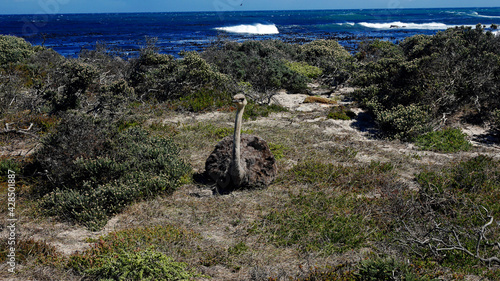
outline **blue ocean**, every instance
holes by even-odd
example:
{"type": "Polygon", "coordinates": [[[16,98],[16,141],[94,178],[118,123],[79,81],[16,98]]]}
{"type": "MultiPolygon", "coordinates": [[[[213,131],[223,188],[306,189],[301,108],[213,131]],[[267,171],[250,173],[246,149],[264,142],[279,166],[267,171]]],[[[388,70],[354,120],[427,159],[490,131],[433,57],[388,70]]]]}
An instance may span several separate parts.
{"type": "MultiPolygon", "coordinates": [[[[373,10],[327,10],[281,11],[211,12],[92,14],[63,14],[57,15],[49,14],[27,15],[0,15],[0,34],[20,36],[34,44],[52,48],[64,56],[77,56],[82,49],[93,49],[97,43],[106,45],[108,49],[115,50],[125,57],[135,56],[146,43],[147,38],[157,38],[156,45],[160,52],[177,56],[181,50],[201,50],[220,40],[244,41],[249,40],[280,39],[286,42],[303,43],[318,39],[335,39],[353,53],[359,42],[368,39],[390,40],[395,42],[416,34],[434,34],[439,31],[456,26],[473,26],[480,23],[491,29],[492,24],[500,25],[500,7],[494,8],[399,9],[373,10]]],[[[491,30],[498,34],[498,30],[491,30]]]]}

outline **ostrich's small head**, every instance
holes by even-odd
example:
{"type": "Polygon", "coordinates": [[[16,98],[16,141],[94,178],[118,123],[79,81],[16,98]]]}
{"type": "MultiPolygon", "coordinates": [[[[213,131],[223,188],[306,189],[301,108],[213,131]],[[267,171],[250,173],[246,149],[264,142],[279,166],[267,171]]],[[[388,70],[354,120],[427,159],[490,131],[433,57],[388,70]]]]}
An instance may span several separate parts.
{"type": "Polygon", "coordinates": [[[246,104],[247,106],[247,101],[244,95],[242,94],[238,94],[233,97],[233,103],[235,103],[238,109],[241,109],[245,107],[246,104]]]}

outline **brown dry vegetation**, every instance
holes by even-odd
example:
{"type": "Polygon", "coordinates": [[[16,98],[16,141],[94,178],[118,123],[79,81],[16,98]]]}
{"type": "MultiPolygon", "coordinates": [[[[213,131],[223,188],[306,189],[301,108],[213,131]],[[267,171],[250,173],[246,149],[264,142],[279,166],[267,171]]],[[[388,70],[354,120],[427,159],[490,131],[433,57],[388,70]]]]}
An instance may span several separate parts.
{"type": "MultiPolygon", "coordinates": [[[[276,41],[240,43],[227,43],[222,49],[212,48],[203,53],[184,53],[181,61],[146,48],[138,58],[127,62],[110,56],[105,50],[85,52],[77,59],[64,59],[50,50],[36,49],[2,61],[0,106],[6,109],[0,119],[0,207],[2,238],[0,242],[0,278],[14,280],[91,280],[103,278],[141,280],[140,274],[162,280],[476,280],[499,280],[500,159],[498,142],[490,133],[497,131],[489,109],[498,109],[496,100],[484,98],[477,126],[459,116],[473,112],[466,100],[448,118],[440,119],[441,110],[433,113],[436,133],[415,135],[432,127],[420,125],[424,108],[417,102],[401,106],[392,71],[405,77],[407,67],[440,56],[423,53],[425,60],[416,60],[398,45],[374,41],[354,57],[333,41],[319,41],[299,46],[276,41]],[[244,91],[252,102],[247,106],[242,131],[265,138],[278,161],[279,174],[275,182],[265,189],[235,191],[219,195],[203,175],[205,161],[219,139],[232,134],[235,111],[229,103],[231,94],[244,91]],[[16,274],[7,273],[8,171],[16,172],[16,274]],[[306,94],[335,102],[335,104],[304,103],[306,94]],[[359,89],[338,88],[357,74],[359,89]],[[386,99],[398,98],[386,108],[386,99]],[[395,64],[388,73],[384,63],[395,64]],[[389,138],[391,132],[404,141],[389,138]],[[442,127],[459,129],[438,130],[442,127]]],[[[472,30],[450,30],[435,38],[459,39],[472,30]]],[[[497,89],[496,69],[491,65],[487,91],[497,89]]],[[[473,32],[487,43],[485,48],[498,45],[498,39],[473,32]]],[[[418,88],[406,95],[419,93],[428,98],[433,92],[418,88]]],[[[414,44],[429,44],[431,38],[416,37],[414,44]]],[[[429,77],[408,80],[408,85],[418,85],[429,77]]],[[[455,66],[466,74],[472,68],[455,66]]]]}
{"type": "MultiPolygon", "coordinates": [[[[22,262],[15,280],[79,280],[83,277],[56,260],[65,259],[77,251],[85,251],[91,244],[89,238],[106,237],[115,232],[159,226],[170,226],[190,232],[181,242],[158,242],[153,246],[204,276],[197,279],[228,280],[285,280],[324,276],[323,280],[340,280],[344,278],[353,278],[362,261],[379,257],[392,257],[403,263],[398,253],[401,249],[391,242],[393,221],[406,192],[419,188],[413,178],[425,167],[439,167],[480,154],[498,158],[498,148],[478,144],[469,152],[445,154],[419,150],[407,143],[374,139],[364,126],[358,128],[360,121],[331,120],[326,118],[328,112],[318,106],[317,110],[306,113],[291,111],[244,122],[244,129],[267,139],[279,157],[279,178],[268,189],[239,191],[226,195],[214,195],[210,186],[196,181],[196,174],[203,172],[204,162],[218,140],[231,132],[234,112],[218,112],[198,114],[185,114],[166,112],[160,116],[158,112],[142,125],[157,134],[173,137],[181,149],[181,155],[193,167],[194,181],[182,186],[170,196],[160,196],[133,204],[111,219],[101,232],[90,232],[81,226],[62,223],[40,215],[28,196],[20,192],[17,212],[21,218],[18,231],[22,241],[35,240],[55,247],[53,260],[42,259],[40,253],[30,253],[22,262]],[[355,239],[341,239],[337,242],[330,242],[328,237],[317,237],[324,227],[334,227],[331,222],[340,224],[336,230],[355,239]],[[326,221],[307,220],[309,216],[326,215],[326,221]],[[299,217],[305,219],[290,225],[291,229],[282,228],[299,217]],[[306,231],[298,231],[302,225],[306,231]]],[[[450,280],[467,275],[467,270],[461,271],[445,266],[430,270],[427,264],[424,274],[450,280]]],[[[480,267],[494,274],[497,268],[480,267]]],[[[2,219],[6,214],[2,208],[2,219]]],[[[6,196],[2,196],[4,206],[6,196]]],[[[5,278],[5,265],[2,269],[5,278]]]]}

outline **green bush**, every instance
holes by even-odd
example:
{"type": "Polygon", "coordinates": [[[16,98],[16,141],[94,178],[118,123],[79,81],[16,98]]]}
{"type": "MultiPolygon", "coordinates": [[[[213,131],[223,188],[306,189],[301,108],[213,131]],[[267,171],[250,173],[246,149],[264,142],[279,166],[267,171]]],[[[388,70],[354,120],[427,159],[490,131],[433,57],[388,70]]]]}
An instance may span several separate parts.
{"type": "Polygon", "coordinates": [[[118,134],[117,130],[108,121],[95,119],[86,115],[68,113],[61,118],[61,122],[55,127],[55,131],[46,136],[42,140],[43,146],[34,155],[34,162],[31,168],[38,172],[46,173],[46,180],[35,192],[41,196],[57,188],[69,188],[76,185],[81,185],[81,183],[75,182],[71,175],[77,169],[76,159],[96,159],[100,157],[104,157],[111,148],[112,144],[111,140],[118,134]]]}
{"type": "Polygon", "coordinates": [[[402,106],[404,105],[399,105],[391,109],[376,111],[376,119],[378,124],[382,131],[390,137],[393,137],[404,140],[412,140],[417,136],[430,130],[428,123],[429,123],[429,117],[428,112],[421,107],[416,105],[402,106]]]}
{"type": "Polygon", "coordinates": [[[7,179],[8,172],[9,170],[14,172],[15,174],[19,176],[22,166],[21,168],[21,163],[12,159],[0,159],[0,178],[5,179],[7,179]]]}
{"type": "Polygon", "coordinates": [[[322,70],[318,67],[312,66],[305,62],[299,62],[285,61],[285,65],[293,71],[298,73],[306,77],[313,79],[317,78],[322,74],[322,70]]]}
{"type": "Polygon", "coordinates": [[[137,60],[132,63],[130,77],[131,85],[139,95],[160,101],[175,100],[179,98],[189,99],[190,95],[194,95],[200,99],[206,104],[205,98],[206,93],[220,95],[221,99],[226,99],[227,90],[231,88],[230,80],[228,76],[219,72],[209,64],[196,52],[186,52],[180,53],[184,58],[176,60],[171,56],[163,55],[155,53],[150,50],[145,50],[137,60]]]}
{"type": "Polygon", "coordinates": [[[120,112],[120,109],[122,109],[136,97],[134,88],[130,87],[128,83],[124,80],[118,80],[108,85],[104,85],[100,90],[99,96],[97,98],[99,103],[94,107],[93,112],[105,113],[109,115],[114,115],[120,112]]]}
{"type": "Polygon", "coordinates": [[[87,90],[94,80],[98,75],[98,70],[93,64],[83,63],[77,60],[68,60],[63,63],[61,67],[58,79],[60,79],[59,83],[61,84],[62,90],[58,88],[54,88],[48,89],[43,98],[50,102],[52,105],[52,111],[55,113],[67,111],[73,109],[77,109],[80,105],[81,101],[86,94],[87,90]]]}
{"type": "Polygon", "coordinates": [[[331,108],[327,116],[328,119],[341,120],[350,120],[356,117],[356,114],[352,111],[344,106],[336,106],[331,108]]]}
{"type": "MultiPolygon", "coordinates": [[[[383,189],[383,187],[390,186],[393,181],[392,173],[394,168],[390,163],[382,163],[373,161],[369,164],[356,167],[346,167],[340,164],[336,165],[329,163],[327,164],[314,161],[305,161],[291,168],[284,176],[283,180],[309,184],[322,188],[330,187],[357,192],[362,191],[370,191],[383,189]]],[[[351,154],[352,152],[346,151],[345,154],[351,154]]]]}
{"type": "Polygon", "coordinates": [[[450,152],[467,151],[471,149],[472,147],[471,143],[467,139],[467,135],[465,134],[459,129],[448,128],[443,130],[430,132],[420,136],[417,136],[415,140],[415,144],[422,149],[440,152],[450,152]]]}
{"type": "Polygon", "coordinates": [[[0,67],[5,65],[9,63],[15,63],[20,62],[28,58],[36,52],[36,48],[34,47],[23,39],[18,37],[4,35],[0,35],[0,67]]]}
{"type": "Polygon", "coordinates": [[[500,186],[500,163],[492,158],[482,155],[458,163],[441,171],[425,171],[417,175],[417,180],[424,188],[428,188],[430,186],[435,187],[441,191],[449,190],[453,191],[474,192],[487,192],[495,190],[500,186]]]}
{"type": "MultiPolygon", "coordinates": [[[[479,24],[475,29],[468,27],[459,27],[440,32],[433,36],[418,35],[407,38],[398,44],[380,41],[361,44],[359,51],[356,55],[360,70],[352,81],[359,89],[354,96],[356,100],[371,111],[382,125],[388,121],[380,118],[392,118],[385,113],[400,111],[402,107],[424,108],[429,119],[425,121],[439,122],[444,116],[468,116],[470,120],[488,121],[495,109],[499,108],[499,95],[500,85],[499,80],[494,78],[500,69],[500,39],[485,31],[479,24]]],[[[403,131],[410,130],[414,131],[414,125],[404,128],[396,128],[399,126],[389,126],[387,133],[396,137],[406,139],[415,135],[413,131],[408,135],[403,131]]]]}
{"type": "Polygon", "coordinates": [[[293,56],[300,52],[300,47],[278,41],[270,41],[248,41],[241,43],[235,43],[229,42],[221,46],[212,47],[205,51],[202,55],[210,64],[215,65],[221,72],[230,76],[236,81],[241,81],[250,83],[257,91],[264,92],[275,89],[279,89],[283,88],[295,92],[300,92],[306,89],[309,78],[304,75],[293,70],[287,66],[287,61],[293,60],[293,56]]]}
{"type": "Polygon", "coordinates": [[[471,192],[478,191],[486,191],[486,192],[494,190],[500,187],[500,163],[492,158],[487,156],[481,155],[466,161],[462,161],[451,170],[451,175],[453,179],[451,186],[459,190],[463,190],[471,192]]]}
{"type": "Polygon", "coordinates": [[[408,266],[397,261],[392,258],[373,258],[366,260],[362,261],[358,266],[358,272],[354,273],[356,281],[372,281],[387,280],[387,281],[394,280],[423,281],[432,280],[425,277],[421,277],[414,273],[412,269],[408,266]]]}
{"type": "Polygon", "coordinates": [[[38,196],[43,196],[40,202],[40,206],[47,214],[78,222],[94,230],[98,229],[105,224],[109,215],[115,214],[134,201],[154,196],[158,194],[168,194],[172,192],[181,184],[181,180],[190,170],[189,166],[180,159],[179,151],[172,141],[158,137],[151,136],[142,129],[135,127],[118,132],[114,127],[97,123],[91,119],[80,117],[74,117],[63,121],[55,133],[46,138],[44,147],[35,156],[36,164],[39,168],[47,172],[47,181],[38,189],[34,191],[38,196]]]}
{"type": "Polygon", "coordinates": [[[269,143],[269,147],[274,156],[276,160],[280,160],[281,159],[285,156],[285,152],[289,150],[290,150],[290,148],[281,144],[277,143],[269,143]]]}
{"type": "Polygon", "coordinates": [[[179,99],[179,106],[193,112],[198,112],[210,109],[215,109],[224,107],[228,107],[232,104],[231,100],[232,100],[231,94],[229,92],[216,90],[208,88],[201,88],[201,89],[191,94],[184,96],[179,99]]]}
{"type": "Polygon", "coordinates": [[[186,253],[185,247],[190,241],[199,239],[200,235],[191,231],[171,225],[132,228],[114,232],[95,240],[91,247],[83,251],[71,255],[65,266],[81,274],[98,280],[108,278],[115,280],[185,280],[181,278],[191,278],[199,275],[187,269],[185,264],[173,261],[169,256],[174,254],[178,256],[186,253]],[[142,277],[138,276],[142,273],[142,277]]]}
{"type": "Polygon", "coordinates": [[[425,170],[416,176],[420,189],[415,199],[408,200],[404,205],[400,206],[401,216],[397,221],[397,239],[410,255],[416,254],[421,260],[433,261],[460,271],[471,272],[481,263],[481,259],[486,259],[497,255],[498,250],[493,246],[500,241],[499,228],[496,215],[500,209],[500,205],[498,199],[500,195],[500,163],[488,156],[478,156],[473,158],[456,163],[452,163],[438,169],[434,168],[425,170]]]}
{"type": "Polygon", "coordinates": [[[397,262],[393,259],[370,259],[361,262],[359,266],[357,275],[357,280],[364,281],[392,280],[395,280],[395,273],[398,267],[397,262]]]}
{"type": "Polygon", "coordinates": [[[322,72],[320,80],[324,83],[333,86],[337,86],[346,83],[352,75],[354,68],[352,57],[349,52],[345,49],[335,40],[318,40],[301,45],[301,52],[298,54],[296,59],[304,61],[313,66],[317,67],[322,70],[322,72]]]}
{"type": "Polygon", "coordinates": [[[188,270],[185,263],[176,262],[171,258],[161,253],[151,250],[136,252],[123,252],[115,254],[115,256],[106,258],[99,267],[91,268],[84,271],[85,275],[90,276],[95,280],[170,280],[174,281],[179,280],[192,280],[192,278],[199,276],[188,270]]]}

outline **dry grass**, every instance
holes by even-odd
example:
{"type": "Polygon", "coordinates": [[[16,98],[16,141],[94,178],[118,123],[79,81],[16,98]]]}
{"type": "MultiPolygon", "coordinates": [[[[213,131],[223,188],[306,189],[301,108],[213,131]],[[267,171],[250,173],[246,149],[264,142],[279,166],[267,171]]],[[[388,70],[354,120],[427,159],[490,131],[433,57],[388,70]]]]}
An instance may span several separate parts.
{"type": "MultiPolygon", "coordinates": [[[[19,229],[20,236],[35,238],[56,246],[67,257],[72,251],[83,250],[85,245],[89,245],[87,238],[96,238],[119,230],[162,225],[173,225],[200,235],[181,244],[162,245],[174,259],[187,263],[189,267],[214,280],[267,280],[272,277],[281,280],[304,278],[317,269],[346,267],[354,270],[359,262],[374,255],[391,255],[396,249],[384,243],[390,222],[385,215],[391,207],[391,194],[413,186],[414,175],[425,166],[438,166],[474,155],[479,149],[464,153],[446,154],[418,151],[409,144],[373,139],[369,133],[360,131],[352,121],[327,120],[325,112],[299,113],[274,113],[268,117],[244,122],[244,130],[263,137],[276,149],[275,154],[280,154],[278,161],[279,177],[268,189],[239,191],[226,195],[214,195],[209,186],[193,181],[183,186],[170,196],[161,196],[129,206],[120,214],[114,217],[102,231],[94,233],[85,230],[79,226],[60,223],[38,215],[28,196],[21,197],[19,214],[23,216],[19,229]],[[366,234],[360,243],[340,242],[337,249],[335,244],[315,237],[322,227],[339,218],[357,222],[360,230],[366,234]],[[325,221],[310,220],[310,230],[302,237],[297,237],[284,244],[273,238],[273,229],[287,235],[293,234],[290,230],[280,229],[279,217],[288,214],[291,220],[307,214],[318,215],[313,210],[326,210],[325,221]],[[338,178],[324,178],[320,171],[307,170],[319,178],[319,182],[309,182],[295,175],[296,168],[315,162],[318,168],[330,169],[345,168],[338,178]],[[384,163],[390,163],[390,171],[385,172],[384,163]],[[343,198],[352,204],[347,205],[336,198],[343,198]],[[333,249],[327,251],[321,245],[333,249]]],[[[155,113],[156,118],[145,123],[155,134],[172,136],[182,151],[182,157],[190,163],[195,173],[203,172],[205,160],[222,137],[232,132],[234,112],[218,112],[193,115],[155,113]]],[[[25,280],[29,277],[35,280],[80,280],[81,276],[66,268],[43,264],[33,260],[26,260],[20,269],[16,280],[25,280]]],[[[491,149],[481,147],[481,153],[489,153],[498,157],[491,149]]],[[[3,195],[7,186],[2,184],[1,189],[3,195]]],[[[0,268],[5,277],[5,267],[0,268]]]]}

